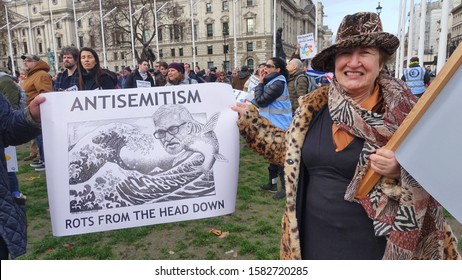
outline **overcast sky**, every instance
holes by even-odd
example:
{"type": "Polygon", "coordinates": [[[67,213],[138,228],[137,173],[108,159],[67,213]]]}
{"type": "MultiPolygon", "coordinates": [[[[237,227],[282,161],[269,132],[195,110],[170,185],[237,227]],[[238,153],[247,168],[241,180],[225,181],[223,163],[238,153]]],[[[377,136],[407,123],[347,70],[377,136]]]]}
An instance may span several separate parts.
{"type": "MultiPolygon", "coordinates": [[[[328,25],[335,35],[340,24],[344,16],[348,14],[353,14],[362,11],[375,12],[379,1],[363,0],[318,0],[324,4],[324,13],[328,16],[324,18],[324,25],[328,25]]],[[[399,12],[400,0],[388,0],[384,1],[380,1],[380,5],[382,8],[382,12],[380,15],[384,31],[395,34],[397,34],[398,28],[399,12]]],[[[410,10],[408,6],[406,10],[410,10]]]]}

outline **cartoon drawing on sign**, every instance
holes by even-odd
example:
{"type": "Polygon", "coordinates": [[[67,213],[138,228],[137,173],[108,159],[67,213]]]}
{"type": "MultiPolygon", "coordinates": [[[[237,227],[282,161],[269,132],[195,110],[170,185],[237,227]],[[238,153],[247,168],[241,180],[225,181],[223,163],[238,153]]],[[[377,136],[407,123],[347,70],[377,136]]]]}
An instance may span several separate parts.
{"type": "Polygon", "coordinates": [[[226,158],[219,153],[219,143],[214,130],[220,114],[215,112],[208,120],[204,113],[192,115],[183,105],[163,105],[153,114],[152,118],[113,120],[88,123],[72,123],[68,124],[69,136],[69,164],[70,212],[77,212],[113,208],[215,195],[215,183],[212,169],[216,160],[226,162],[226,158]]]}

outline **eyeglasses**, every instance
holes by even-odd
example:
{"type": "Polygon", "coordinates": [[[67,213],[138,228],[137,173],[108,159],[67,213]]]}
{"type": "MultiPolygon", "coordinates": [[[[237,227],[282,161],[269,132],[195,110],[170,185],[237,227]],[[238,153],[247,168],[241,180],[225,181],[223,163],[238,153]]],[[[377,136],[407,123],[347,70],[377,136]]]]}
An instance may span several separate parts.
{"type": "Polygon", "coordinates": [[[274,65],[268,64],[263,65],[267,68],[276,68],[276,66],[274,65]]]}
{"type": "Polygon", "coordinates": [[[179,130],[179,128],[183,125],[187,123],[188,122],[185,122],[177,126],[171,126],[166,129],[167,130],[160,129],[154,132],[154,134],[153,134],[156,139],[161,139],[165,138],[167,131],[171,136],[178,134],[179,130]]]}

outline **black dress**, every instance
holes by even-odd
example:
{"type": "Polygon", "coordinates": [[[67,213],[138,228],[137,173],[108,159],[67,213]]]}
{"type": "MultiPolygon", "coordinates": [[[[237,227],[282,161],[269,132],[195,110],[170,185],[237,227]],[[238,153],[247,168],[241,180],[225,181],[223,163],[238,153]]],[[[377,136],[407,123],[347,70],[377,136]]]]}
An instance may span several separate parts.
{"type": "Polygon", "coordinates": [[[316,259],[320,260],[337,259],[382,259],[386,243],[385,237],[375,237],[372,220],[368,218],[365,211],[359,203],[343,200],[346,188],[354,176],[355,169],[363,146],[364,140],[356,137],[345,149],[336,153],[332,135],[332,120],[326,105],[317,115],[310,128],[302,148],[302,156],[301,177],[298,194],[298,204],[297,208],[300,233],[300,239],[303,259],[316,259]]]}

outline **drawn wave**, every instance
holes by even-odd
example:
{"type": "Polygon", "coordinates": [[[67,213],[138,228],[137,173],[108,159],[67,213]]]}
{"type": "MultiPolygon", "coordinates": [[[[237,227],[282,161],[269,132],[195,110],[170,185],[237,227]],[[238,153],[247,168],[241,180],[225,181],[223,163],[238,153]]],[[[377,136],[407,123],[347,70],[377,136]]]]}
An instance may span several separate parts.
{"type": "Polygon", "coordinates": [[[102,126],[78,141],[77,143],[70,147],[69,154],[69,184],[75,184],[84,182],[88,180],[103,166],[108,162],[114,163],[126,170],[133,170],[121,157],[121,150],[125,147],[131,148],[141,153],[147,153],[154,148],[153,143],[153,138],[140,132],[137,127],[131,125],[120,123],[114,123],[102,126]]]}
{"type": "MultiPolygon", "coordinates": [[[[199,153],[194,153],[175,167],[165,168],[165,166],[171,166],[172,159],[167,159],[167,164],[162,164],[153,168],[150,172],[142,172],[129,167],[120,157],[120,150],[130,143],[136,142],[142,144],[145,137],[135,128],[130,125],[122,124],[112,124],[100,128],[82,139],[71,148],[69,153],[70,161],[69,166],[70,212],[90,211],[123,207],[143,204],[185,199],[206,196],[215,194],[215,188],[213,176],[204,176],[201,167],[204,161],[204,156],[199,153]]],[[[140,150],[140,144],[136,147],[140,150]]]]}

